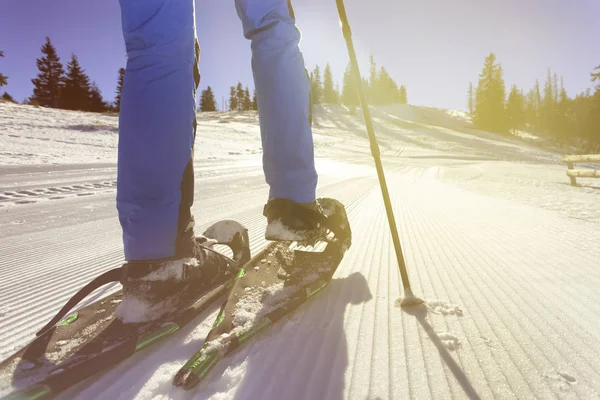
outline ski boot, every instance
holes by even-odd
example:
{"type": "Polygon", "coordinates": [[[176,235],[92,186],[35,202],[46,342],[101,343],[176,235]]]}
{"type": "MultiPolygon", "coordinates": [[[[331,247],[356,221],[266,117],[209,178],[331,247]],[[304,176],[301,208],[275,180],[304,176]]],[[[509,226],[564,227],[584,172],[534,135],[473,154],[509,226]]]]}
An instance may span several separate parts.
{"type": "Polygon", "coordinates": [[[247,230],[240,224],[234,221],[227,220],[218,222],[209,228],[203,235],[196,238],[192,248],[193,256],[174,260],[140,261],[127,262],[122,268],[123,301],[116,309],[115,316],[124,323],[133,323],[146,322],[158,319],[169,312],[192,300],[205,290],[218,285],[237,272],[240,266],[250,259],[247,230]],[[226,244],[233,250],[232,260],[213,249],[214,244],[226,244]]]}

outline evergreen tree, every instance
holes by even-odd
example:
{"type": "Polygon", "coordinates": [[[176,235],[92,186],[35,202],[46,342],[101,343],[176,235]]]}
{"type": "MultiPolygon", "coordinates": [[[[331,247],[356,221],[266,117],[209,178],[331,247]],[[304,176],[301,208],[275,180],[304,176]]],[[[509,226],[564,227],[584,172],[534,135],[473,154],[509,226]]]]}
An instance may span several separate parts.
{"type": "Polygon", "coordinates": [[[121,97],[124,80],[125,68],[120,68],[118,72],[118,79],[116,93],[115,104],[115,108],[117,112],[120,111],[121,97]]]}
{"type": "Polygon", "coordinates": [[[44,55],[36,60],[36,64],[39,70],[37,77],[31,80],[34,86],[33,95],[28,101],[36,103],[42,106],[55,108],[59,106],[59,100],[64,78],[64,70],[56,51],[49,38],[50,37],[46,37],[46,41],[41,50],[44,55]]]}
{"type": "Polygon", "coordinates": [[[473,87],[472,82],[469,82],[468,97],[468,105],[469,115],[472,116],[473,116],[474,110],[474,98],[473,87]]]}
{"type": "Polygon", "coordinates": [[[313,104],[319,104],[323,102],[323,90],[324,92],[323,83],[321,77],[320,69],[317,64],[312,74],[311,84],[311,88],[312,98],[313,104]]]}
{"type": "Polygon", "coordinates": [[[1,98],[2,98],[2,100],[9,102],[16,103],[16,102],[12,96],[9,93],[5,92],[4,93],[1,98]]]}
{"type": "Polygon", "coordinates": [[[394,103],[399,102],[399,90],[397,84],[391,77],[388,73],[385,67],[381,67],[378,77],[378,80],[375,93],[375,104],[390,104],[394,103]]]}
{"type": "Polygon", "coordinates": [[[244,109],[244,104],[245,92],[241,82],[238,82],[236,89],[236,94],[237,110],[239,111],[243,111],[244,109]]]}
{"type": "Polygon", "coordinates": [[[560,93],[558,85],[558,77],[556,73],[554,73],[553,76],[553,100],[556,105],[559,101],[560,93]]]}
{"type": "Polygon", "coordinates": [[[248,87],[246,87],[244,91],[243,104],[243,110],[246,111],[251,110],[252,105],[252,101],[250,95],[250,93],[248,87]]]}
{"type": "Polygon", "coordinates": [[[592,82],[594,82],[598,81],[598,85],[595,87],[600,88],[600,65],[598,65],[598,66],[594,68],[594,70],[590,73],[592,82]]]}
{"type": "Polygon", "coordinates": [[[380,98],[379,93],[379,79],[377,67],[372,54],[370,57],[370,64],[368,90],[368,94],[369,98],[373,104],[378,104],[380,98]]]}
{"type": "Polygon", "coordinates": [[[571,124],[570,100],[565,90],[564,85],[563,79],[561,76],[560,83],[560,87],[558,97],[558,101],[556,107],[557,112],[556,125],[555,132],[561,143],[565,143],[565,141],[568,137],[571,124]]]}
{"type": "Polygon", "coordinates": [[[536,80],[535,84],[531,90],[528,93],[526,100],[526,119],[529,125],[529,129],[535,132],[539,131],[540,114],[541,104],[541,97],[539,81],[536,80]]]}
{"type": "Polygon", "coordinates": [[[253,94],[251,106],[251,110],[253,110],[258,111],[257,94],[256,89],[254,89],[253,94]]]}
{"type": "Polygon", "coordinates": [[[507,129],[505,104],[506,102],[506,89],[504,80],[503,75],[503,69],[501,65],[502,64],[498,64],[494,76],[494,92],[493,103],[497,109],[494,120],[494,124],[497,132],[505,132],[507,129]]]}
{"type": "Polygon", "coordinates": [[[347,67],[344,74],[342,87],[341,100],[343,104],[351,106],[359,104],[359,99],[358,90],[355,83],[355,79],[353,71],[352,63],[350,62],[347,67]]]}
{"type": "Polygon", "coordinates": [[[523,94],[517,89],[516,85],[513,85],[509,94],[506,106],[506,113],[508,129],[515,130],[520,129],[524,126],[525,122],[525,100],[523,94]]]}
{"type": "Polygon", "coordinates": [[[403,85],[401,85],[399,91],[399,103],[402,104],[408,104],[407,97],[407,91],[405,86],[403,85]]]}
{"type": "Polygon", "coordinates": [[[92,82],[89,89],[89,103],[88,110],[94,112],[102,112],[106,111],[109,107],[107,103],[103,99],[100,90],[97,85],[96,82],[92,82]]]}
{"type": "Polygon", "coordinates": [[[323,93],[323,103],[333,104],[337,103],[337,97],[336,92],[334,86],[332,74],[331,67],[328,62],[324,70],[323,93]]]}
{"type": "Polygon", "coordinates": [[[230,89],[229,107],[229,111],[236,111],[238,108],[238,104],[236,92],[236,88],[233,86],[231,86],[230,89]]]}
{"type": "Polygon", "coordinates": [[[542,100],[540,112],[541,124],[540,128],[547,134],[553,134],[554,126],[555,104],[555,100],[553,84],[551,72],[548,67],[546,81],[544,87],[544,92],[542,100]]]}
{"type": "Polygon", "coordinates": [[[503,132],[506,128],[504,107],[505,103],[505,88],[502,69],[501,65],[496,63],[496,56],[491,52],[485,59],[483,69],[480,75],[478,84],[475,94],[475,106],[473,116],[474,123],[481,129],[497,132],[503,132]]]}
{"type": "Polygon", "coordinates": [[[16,102],[12,96],[7,92],[4,92],[1,98],[3,100],[9,102],[16,103],[16,102]]]}
{"type": "Polygon", "coordinates": [[[72,110],[90,110],[90,101],[89,101],[91,89],[89,78],[80,65],[77,56],[72,54],[71,60],[67,66],[67,72],[65,80],[65,84],[61,92],[60,108],[72,110]]]}
{"type": "MultiPolygon", "coordinates": [[[[7,83],[8,77],[0,73],[0,87],[1,87],[8,84],[7,83]]],[[[4,52],[2,51],[0,51],[0,57],[4,57],[4,52]]]]}
{"type": "Polygon", "coordinates": [[[335,87],[335,102],[336,104],[340,102],[341,94],[340,88],[339,86],[339,82],[336,82],[335,87]]]}
{"type": "Polygon", "coordinates": [[[200,111],[207,112],[216,111],[216,100],[212,89],[209,85],[206,89],[201,92],[200,107],[200,111]]]}
{"type": "Polygon", "coordinates": [[[598,82],[595,88],[595,92],[590,98],[589,102],[590,104],[589,109],[590,107],[589,119],[587,132],[589,133],[588,137],[589,137],[590,148],[595,152],[600,152],[600,65],[595,68],[591,74],[592,82],[598,82]]]}

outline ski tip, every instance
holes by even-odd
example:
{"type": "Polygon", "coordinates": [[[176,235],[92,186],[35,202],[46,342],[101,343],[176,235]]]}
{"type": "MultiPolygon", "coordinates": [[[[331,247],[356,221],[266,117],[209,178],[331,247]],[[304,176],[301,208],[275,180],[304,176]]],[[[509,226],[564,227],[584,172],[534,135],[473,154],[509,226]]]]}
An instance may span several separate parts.
{"type": "Polygon", "coordinates": [[[195,356],[190,359],[186,365],[179,370],[173,379],[173,385],[186,390],[190,390],[197,386],[208,373],[216,363],[216,362],[222,358],[222,354],[217,351],[209,351],[207,352],[202,348],[195,356]]]}
{"type": "Polygon", "coordinates": [[[195,387],[200,383],[201,379],[194,371],[187,369],[181,369],[175,376],[173,380],[173,385],[187,391],[195,387]]]}

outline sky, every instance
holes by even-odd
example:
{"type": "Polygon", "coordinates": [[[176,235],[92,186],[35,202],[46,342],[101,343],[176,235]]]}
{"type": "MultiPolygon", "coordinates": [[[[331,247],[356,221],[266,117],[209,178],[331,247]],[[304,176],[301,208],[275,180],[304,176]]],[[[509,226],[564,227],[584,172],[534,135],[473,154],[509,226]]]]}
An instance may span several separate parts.
{"type": "MultiPolygon", "coordinates": [[[[493,51],[502,64],[507,87],[514,84],[526,91],[539,79],[542,83],[549,68],[564,78],[565,87],[571,97],[594,85],[590,81],[590,71],[600,63],[600,0],[453,0],[345,0],[362,74],[367,76],[369,55],[373,55],[377,64],[383,65],[396,82],[407,86],[409,104],[465,110],[469,81],[477,82],[485,57],[493,51]]],[[[9,77],[8,85],[0,89],[11,94],[19,102],[32,94],[31,79],[37,75],[36,61],[46,36],[50,37],[64,66],[74,52],[92,81],[97,81],[105,100],[114,100],[118,69],[125,66],[126,56],[121,30],[119,1],[115,0],[1,0],[0,5],[0,48],[6,55],[0,59],[0,72],[9,77]]],[[[239,81],[253,89],[250,42],[244,38],[233,0],[196,0],[197,26],[201,49],[201,89],[212,86],[220,106],[230,87],[239,81]]],[[[334,77],[340,84],[348,59],[346,46],[340,29],[335,0],[294,0],[293,4],[298,26],[303,36],[300,46],[307,66],[311,71],[318,63],[322,69],[328,61],[332,66],[334,77]]]]}

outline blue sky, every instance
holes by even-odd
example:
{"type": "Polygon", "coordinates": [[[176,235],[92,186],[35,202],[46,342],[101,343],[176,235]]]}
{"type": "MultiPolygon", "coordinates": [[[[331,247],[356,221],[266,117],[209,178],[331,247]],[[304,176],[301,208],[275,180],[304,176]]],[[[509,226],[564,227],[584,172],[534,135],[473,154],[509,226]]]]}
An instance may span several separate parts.
{"type": "MultiPolygon", "coordinates": [[[[407,86],[409,103],[459,109],[466,109],[466,91],[470,80],[476,82],[486,55],[494,51],[504,68],[507,87],[514,83],[527,91],[537,78],[544,80],[548,66],[563,77],[568,93],[574,95],[592,86],[588,74],[600,61],[600,25],[598,21],[600,2],[596,0],[579,0],[571,2],[563,0],[425,0],[419,1],[397,0],[345,0],[363,73],[368,73],[368,54],[373,54],[378,64],[383,65],[397,82],[407,86]]],[[[1,0],[0,5],[0,50],[4,50],[6,56],[0,59],[0,71],[9,77],[9,84],[0,90],[7,91],[20,101],[32,94],[31,80],[37,73],[35,61],[46,36],[50,36],[65,66],[71,53],[75,53],[91,79],[97,82],[105,99],[113,100],[118,69],[125,64],[125,52],[121,34],[119,5],[117,0],[1,0]]],[[[249,42],[243,37],[233,0],[196,0],[196,16],[201,49],[201,89],[212,85],[219,103],[228,93],[228,88],[239,81],[252,88],[249,42]]],[[[303,34],[301,45],[308,69],[330,62],[336,79],[340,82],[348,59],[344,41],[340,29],[334,0],[295,0],[294,5],[298,25],[303,34]]]]}

